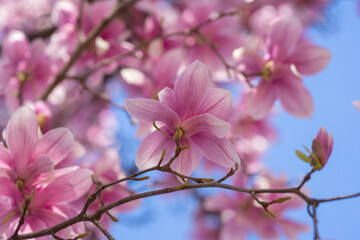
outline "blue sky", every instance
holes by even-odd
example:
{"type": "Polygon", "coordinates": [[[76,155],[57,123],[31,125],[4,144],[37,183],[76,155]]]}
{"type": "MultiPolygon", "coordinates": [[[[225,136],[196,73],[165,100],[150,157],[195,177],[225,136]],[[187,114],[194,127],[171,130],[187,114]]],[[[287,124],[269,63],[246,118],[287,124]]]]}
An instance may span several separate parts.
{"type": "MultiPolygon", "coordinates": [[[[302,150],[302,145],[311,146],[311,142],[322,125],[334,135],[334,148],[331,158],[321,172],[315,173],[310,181],[306,186],[314,197],[322,198],[343,195],[360,192],[360,114],[350,102],[360,99],[360,37],[360,16],[358,12],[357,1],[338,1],[337,5],[332,8],[329,15],[331,22],[326,28],[327,30],[312,29],[309,33],[315,44],[328,48],[332,54],[332,59],[327,69],[316,75],[304,79],[305,83],[314,98],[315,106],[315,112],[311,119],[298,119],[282,111],[274,117],[273,122],[279,134],[278,141],[270,148],[265,157],[265,165],[277,174],[286,173],[295,186],[310,169],[306,164],[297,158],[294,153],[296,149],[302,150]]],[[[191,214],[196,207],[191,197],[184,192],[175,198],[163,197],[156,197],[144,200],[142,207],[132,213],[119,216],[120,222],[112,227],[111,231],[116,239],[142,240],[147,239],[166,239],[179,240],[190,239],[189,234],[192,224],[191,214]]],[[[360,216],[360,198],[321,204],[318,210],[320,237],[324,239],[360,239],[359,225],[358,220],[360,216]]],[[[136,145],[132,140],[133,134],[123,130],[130,128],[126,121],[122,121],[123,125],[121,133],[123,162],[133,161],[133,154],[136,149],[136,145]]],[[[288,214],[306,223],[311,227],[312,222],[305,209],[288,214]]],[[[312,228],[307,232],[301,235],[299,239],[311,239],[313,235],[312,228]]],[[[134,187],[141,190],[141,186],[137,183],[134,187]]],[[[260,239],[252,235],[249,239],[260,239]]]]}

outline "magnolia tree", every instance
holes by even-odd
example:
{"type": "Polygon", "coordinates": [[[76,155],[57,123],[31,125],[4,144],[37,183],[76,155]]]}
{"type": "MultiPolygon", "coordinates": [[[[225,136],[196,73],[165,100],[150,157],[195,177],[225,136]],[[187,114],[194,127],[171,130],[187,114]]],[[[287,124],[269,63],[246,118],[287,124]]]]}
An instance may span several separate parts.
{"type": "MultiPolygon", "coordinates": [[[[297,156],[310,166],[300,182],[290,185],[285,176],[274,176],[262,163],[262,157],[267,145],[275,140],[277,134],[269,121],[274,103],[279,99],[282,107],[287,113],[298,118],[312,117],[314,106],[311,95],[303,83],[303,76],[312,76],[327,67],[332,55],[327,49],[313,44],[305,33],[307,27],[325,21],[324,12],[330,3],[326,0],[226,0],[173,1],[159,0],[39,0],[33,1],[15,0],[2,0],[0,28],[1,45],[0,74],[2,143],[0,149],[0,239],[115,239],[107,229],[121,212],[134,210],[146,202],[144,198],[167,194],[174,196],[184,191],[193,193],[199,204],[194,215],[193,238],[200,240],[217,239],[221,240],[242,239],[254,232],[263,239],[275,239],[282,235],[292,239],[309,227],[286,216],[287,209],[305,206],[313,223],[314,239],[319,239],[317,208],[321,203],[355,197],[359,194],[323,199],[313,198],[304,186],[317,171],[323,171],[333,149],[333,136],[320,126],[318,132],[303,151],[296,151],[297,156]],[[128,112],[126,121],[137,126],[137,138],[142,139],[133,160],[121,166],[119,154],[120,143],[115,134],[121,125],[116,119],[118,112],[128,112]],[[119,94],[118,89],[128,97],[123,103],[114,102],[114,96],[119,94]],[[140,181],[147,186],[140,191],[135,190],[140,181]],[[198,189],[217,188],[209,194],[198,189]]],[[[353,103],[360,109],[360,102],[353,103]]]]}

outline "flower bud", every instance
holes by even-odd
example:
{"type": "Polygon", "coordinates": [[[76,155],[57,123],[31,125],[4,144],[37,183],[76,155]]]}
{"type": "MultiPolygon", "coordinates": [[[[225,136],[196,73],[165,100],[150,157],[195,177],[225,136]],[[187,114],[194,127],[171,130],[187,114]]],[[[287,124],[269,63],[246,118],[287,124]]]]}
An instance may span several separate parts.
{"type": "Polygon", "coordinates": [[[316,170],[318,170],[322,169],[325,165],[332,151],[333,147],[333,135],[330,133],[329,135],[328,133],[324,127],[322,127],[315,138],[312,143],[312,152],[316,157],[318,159],[314,159],[313,155],[310,156],[311,160],[312,160],[312,164],[316,170]]]}

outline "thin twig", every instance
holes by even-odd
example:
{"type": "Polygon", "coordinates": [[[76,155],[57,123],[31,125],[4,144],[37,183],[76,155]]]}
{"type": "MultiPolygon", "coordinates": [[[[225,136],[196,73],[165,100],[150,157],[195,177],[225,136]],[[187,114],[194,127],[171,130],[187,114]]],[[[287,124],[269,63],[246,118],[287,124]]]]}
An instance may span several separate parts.
{"type": "Polygon", "coordinates": [[[108,240],[115,240],[115,238],[113,238],[109,232],[103,227],[99,221],[95,220],[92,220],[94,221],[90,221],[107,237],[108,240]]]}
{"type": "Polygon", "coordinates": [[[61,83],[65,78],[67,73],[70,69],[75,63],[84,51],[92,42],[110,23],[117,15],[126,9],[134,4],[140,0],[133,0],[129,1],[119,2],[112,12],[106,17],[103,20],[97,27],[92,30],[84,41],[80,41],[74,52],[68,62],[64,66],[55,78],[54,82],[49,86],[41,96],[39,100],[46,100],[47,98],[57,85],[61,83]]]}

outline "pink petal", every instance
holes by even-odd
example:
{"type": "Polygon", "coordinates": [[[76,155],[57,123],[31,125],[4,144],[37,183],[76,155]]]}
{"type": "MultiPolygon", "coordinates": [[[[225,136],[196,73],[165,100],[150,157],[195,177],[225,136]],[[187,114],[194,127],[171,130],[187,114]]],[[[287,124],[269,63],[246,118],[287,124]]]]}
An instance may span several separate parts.
{"type": "Polygon", "coordinates": [[[41,155],[33,162],[28,165],[24,171],[18,174],[20,178],[27,182],[27,184],[32,184],[32,180],[38,176],[43,173],[48,173],[53,171],[54,167],[54,163],[48,156],[42,155],[41,155]]]}
{"type": "MultiPolygon", "coordinates": [[[[146,136],[142,141],[137,151],[135,158],[135,163],[139,170],[143,170],[152,167],[156,166],[159,162],[161,158],[162,153],[165,148],[166,152],[163,162],[163,164],[169,161],[170,157],[174,155],[176,147],[175,142],[173,139],[166,136],[156,129],[155,131],[146,136]]],[[[166,133],[171,134],[165,127],[159,128],[166,133]]]]}
{"type": "Polygon", "coordinates": [[[286,63],[291,63],[295,64],[297,70],[300,74],[305,75],[312,75],[317,73],[323,70],[328,64],[331,58],[331,53],[326,49],[321,47],[310,45],[301,45],[296,48],[285,60],[286,63]]]}
{"type": "Polygon", "coordinates": [[[282,19],[274,23],[270,31],[268,41],[268,50],[271,56],[272,60],[280,61],[287,57],[290,52],[295,46],[298,42],[301,36],[303,30],[302,25],[300,21],[294,18],[285,18],[287,19],[282,19]]]}
{"type": "Polygon", "coordinates": [[[358,101],[353,101],[352,103],[360,112],[360,100],[356,100],[358,101]]]}
{"type": "Polygon", "coordinates": [[[91,179],[92,171],[88,169],[78,169],[67,174],[57,177],[37,193],[36,198],[33,202],[33,206],[42,207],[53,204],[58,203],[66,202],[70,202],[79,198],[83,196],[89,189],[92,183],[91,179]]]}
{"type": "Polygon", "coordinates": [[[158,93],[159,100],[162,104],[166,105],[176,112],[177,112],[177,106],[178,106],[175,95],[174,90],[167,87],[166,87],[158,93]]]}
{"type": "Polygon", "coordinates": [[[285,219],[278,219],[280,225],[284,231],[284,232],[289,239],[293,240],[297,239],[299,232],[302,232],[308,230],[309,228],[307,225],[293,221],[285,219]]]}
{"type": "Polygon", "coordinates": [[[261,80],[260,84],[258,85],[256,89],[254,89],[246,94],[246,102],[248,110],[252,117],[256,120],[263,119],[268,114],[276,99],[276,90],[273,84],[264,80],[261,80]]]}
{"type": "MultiPolygon", "coordinates": [[[[24,227],[25,231],[21,231],[21,234],[30,233],[46,229],[46,228],[47,227],[43,219],[39,219],[38,216],[33,217],[32,215],[31,217],[25,220],[26,221],[25,225],[28,225],[24,227]]],[[[50,239],[46,236],[42,236],[44,237],[37,237],[36,240],[46,240],[50,239]]]]}
{"type": "Polygon", "coordinates": [[[154,82],[157,88],[161,89],[168,86],[173,87],[177,73],[177,71],[180,66],[180,64],[182,60],[182,54],[183,50],[180,48],[175,48],[164,53],[156,64],[154,68],[154,82]]]}
{"type": "Polygon", "coordinates": [[[38,125],[35,113],[26,107],[21,107],[16,111],[10,119],[7,125],[6,130],[6,142],[11,153],[13,157],[13,165],[16,172],[19,172],[25,169],[32,157],[36,147],[38,140],[38,125]]]}
{"type": "Polygon", "coordinates": [[[233,168],[236,163],[240,165],[240,160],[238,155],[234,147],[226,137],[222,138],[218,138],[212,134],[206,133],[198,133],[198,134],[191,136],[191,140],[199,147],[203,155],[208,159],[224,167],[229,168],[233,168]]]}
{"type": "Polygon", "coordinates": [[[202,155],[200,149],[187,138],[182,138],[180,142],[180,147],[188,146],[189,148],[182,151],[176,160],[172,163],[171,168],[177,172],[187,176],[190,176],[193,171],[199,166],[202,155]]]}
{"type": "Polygon", "coordinates": [[[257,234],[263,239],[277,239],[279,236],[278,232],[277,232],[275,223],[272,218],[271,220],[270,217],[271,216],[266,216],[253,223],[254,229],[257,234]]]}
{"type": "Polygon", "coordinates": [[[197,113],[198,114],[205,113],[209,113],[213,115],[222,119],[224,119],[229,115],[231,111],[232,101],[232,96],[230,91],[228,90],[223,89],[219,88],[210,88],[206,93],[197,113]]]}
{"type": "Polygon", "coordinates": [[[242,48],[235,50],[235,51],[234,55],[237,60],[237,67],[240,71],[248,73],[248,74],[255,73],[262,71],[264,69],[265,65],[264,57],[256,51],[253,50],[253,49],[242,48]]]}
{"type": "Polygon", "coordinates": [[[14,232],[21,215],[20,213],[16,213],[14,216],[4,223],[3,223],[7,216],[9,216],[14,210],[18,210],[14,208],[12,209],[7,209],[3,212],[0,213],[0,220],[1,222],[0,227],[0,231],[3,240],[4,239],[8,239],[14,232]],[[6,238],[3,237],[5,236],[6,238]]]}
{"type": "Polygon", "coordinates": [[[246,239],[246,237],[248,233],[248,226],[241,224],[237,223],[236,218],[237,220],[236,216],[237,213],[233,213],[236,215],[225,223],[223,228],[221,228],[220,233],[220,239],[233,240],[246,239]]]}
{"type": "Polygon", "coordinates": [[[307,89],[302,82],[298,80],[293,76],[287,75],[287,77],[285,76],[281,83],[277,84],[277,91],[282,105],[285,110],[296,117],[303,118],[311,118],[314,108],[313,101],[311,95],[307,89]]]}
{"type": "Polygon", "coordinates": [[[199,115],[189,118],[182,123],[181,128],[186,136],[191,136],[200,132],[208,132],[220,138],[225,137],[228,132],[230,129],[230,124],[218,118],[213,115],[208,113],[204,113],[204,114],[199,115]]]}
{"type": "Polygon", "coordinates": [[[0,167],[6,167],[4,166],[8,167],[11,166],[12,160],[12,158],[8,150],[4,146],[0,144],[0,167]]]}
{"type": "Polygon", "coordinates": [[[7,197],[13,200],[14,196],[21,194],[19,190],[15,187],[17,185],[13,182],[15,181],[10,180],[9,178],[0,176],[0,181],[1,197],[7,197]]]}
{"type": "MultiPolygon", "coordinates": [[[[31,213],[32,217],[33,215],[34,220],[41,220],[44,224],[45,225],[43,229],[44,229],[55,226],[56,225],[66,220],[67,218],[60,213],[58,213],[44,207],[45,208],[34,209],[31,213]]],[[[38,223],[40,225],[33,224],[31,220],[30,223],[35,229],[34,230],[40,227],[41,227],[42,224],[38,223]]],[[[60,232],[63,232],[69,233],[69,228],[65,228],[65,229],[60,232]]],[[[62,235],[62,237],[72,237],[68,235],[70,234],[66,234],[66,236],[62,235]]],[[[59,236],[59,232],[55,235],[59,236]]],[[[42,230],[42,229],[38,229],[38,230],[42,230]]]]}
{"type": "Polygon", "coordinates": [[[171,109],[167,106],[155,100],[149,99],[143,99],[137,98],[139,99],[133,99],[125,100],[125,107],[129,114],[135,118],[141,121],[149,122],[160,121],[164,122],[169,128],[170,130],[174,131],[176,127],[180,124],[180,120],[177,114],[171,109]]]}
{"type": "Polygon", "coordinates": [[[35,156],[42,155],[46,155],[50,157],[52,161],[56,164],[63,160],[71,151],[74,145],[74,138],[70,131],[66,128],[58,128],[49,131],[42,137],[38,143],[35,153],[35,156]]]}
{"type": "Polygon", "coordinates": [[[223,211],[227,209],[235,209],[238,207],[238,203],[236,199],[235,199],[229,195],[223,192],[219,193],[219,194],[205,199],[204,204],[205,210],[213,211],[217,211],[219,212],[223,211]]]}
{"type": "Polygon", "coordinates": [[[24,60],[28,57],[29,57],[30,52],[29,51],[29,44],[27,39],[24,33],[16,30],[17,31],[12,31],[6,36],[4,40],[2,49],[3,53],[3,55],[9,59],[14,63],[18,63],[22,60],[24,60]]]}
{"type": "Polygon", "coordinates": [[[174,87],[175,95],[179,108],[179,115],[181,119],[185,119],[195,114],[199,108],[202,101],[205,93],[208,87],[209,79],[209,74],[207,69],[205,65],[198,61],[195,61],[183,71],[177,80],[174,87]]]}

